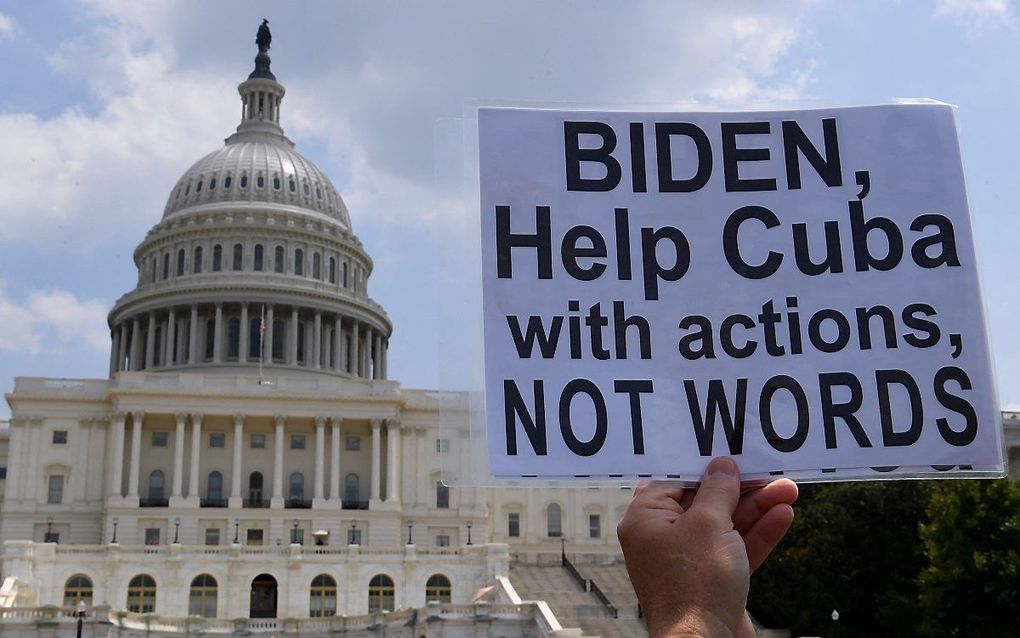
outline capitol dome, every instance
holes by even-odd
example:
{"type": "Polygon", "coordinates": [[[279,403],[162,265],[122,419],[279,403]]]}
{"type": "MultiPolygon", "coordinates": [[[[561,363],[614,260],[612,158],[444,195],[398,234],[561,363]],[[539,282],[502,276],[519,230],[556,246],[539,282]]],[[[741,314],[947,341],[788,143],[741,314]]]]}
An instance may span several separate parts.
{"type": "Polygon", "coordinates": [[[238,87],[241,100],[241,121],[222,147],[196,161],[172,187],[161,219],[138,246],[133,257],[138,270],[137,288],[118,299],[108,318],[113,343],[110,362],[111,378],[121,371],[198,371],[249,375],[255,368],[275,373],[325,375],[377,380],[386,379],[386,357],[392,325],[383,309],[368,295],[368,280],[374,264],[352,231],[349,213],[337,189],[322,170],[295,150],[280,125],[280,109],[285,90],[269,69],[269,56],[260,50],[254,71],[238,87]]]}

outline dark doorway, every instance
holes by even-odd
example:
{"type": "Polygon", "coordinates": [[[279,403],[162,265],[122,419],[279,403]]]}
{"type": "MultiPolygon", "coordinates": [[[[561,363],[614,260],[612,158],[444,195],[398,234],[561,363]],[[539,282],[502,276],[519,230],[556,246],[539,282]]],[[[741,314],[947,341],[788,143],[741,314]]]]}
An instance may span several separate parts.
{"type": "Polygon", "coordinates": [[[250,604],[250,618],[277,618],[277,580],[269,574],[260,574],[253,579],[251,587],[250,604]]]}

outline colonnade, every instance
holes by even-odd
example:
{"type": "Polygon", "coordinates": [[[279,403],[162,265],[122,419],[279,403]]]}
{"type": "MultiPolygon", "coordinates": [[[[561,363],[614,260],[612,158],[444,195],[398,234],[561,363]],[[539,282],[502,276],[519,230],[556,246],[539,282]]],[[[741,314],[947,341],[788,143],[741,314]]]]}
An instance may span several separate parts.
{"type": "Polygon", "coordinates": [[[386,379],[388,335],[373,324],[348,316],[313,308],[267,304],[218,302],[214,304],[195,304],[147,312],[122,320],[112,331],[110,376],[119,371],[131,371],[224,362],[280,364],[335,372],[363,378],[386,379]]]}
{"type": "MultiPolygon", "coordinates": [[[[111,498],[139,499],[140,486],[141,444],[145,413],[139,412],[117,413],[111,420],[110,454],[112,461],[109,465],[108,494],[111,498]],[[123,464],[127,422],[131,420],[131,436],[126,495],[123,488],[123,464]]],[[[193,506],[199,504],[202,477],[201,468],[203,417],[201,413],[176,413],[175,418],[175,435],[173,439],[173,466],[171,482],[170,505],[181,504],[188,498],[193,506]],[[186,423],[191,420],[190,465],[186,494],[184,488],[184,465],[186,442],[186,423]]],[[[340,443],[345,434],[343,429],[344,419],[340,417],[315,416],[313,506],[343,507],[343,486],[341,482],[340,443]],[[330,466],[328,491],[325,480],[326,425],[330,428],[330,466]]],[[[371,419],[371,438],[370,503],[382,501],[381,487],[382,453],[382,432],[385,427],[387,449],[385,502],[399,506],[401,424],[395,420],[371,419]]],[[[243,451],[247,414],[233,414],[232,461],[230,469],[230,485],[229,508],[244,506],[243,487],[245,472],[243,451]]],[[[270,508],[284,507],[284,451],[286,443],[286,416],[276,415],[274,419],[272,490],[270,508]]]]}

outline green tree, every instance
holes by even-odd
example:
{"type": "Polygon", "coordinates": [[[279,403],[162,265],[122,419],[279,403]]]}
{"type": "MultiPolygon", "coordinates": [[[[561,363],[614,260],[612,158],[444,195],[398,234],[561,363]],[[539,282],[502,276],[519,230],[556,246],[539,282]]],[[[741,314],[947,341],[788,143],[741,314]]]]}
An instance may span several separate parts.
{"type": "Polygon", "coordinates": [[[924,618],[923,633],[933,638],[948,636],[980,636],[984,638],[1015,638],[1020,636],[1020,484],[1012,480],[946,481],[935,488],[929,506],[929,523],[922,526],[922,536],[929,563],[920,576],[920,599],[924,618]]]}
{"type": "Polygon", "coordinates": [[[767,626],[792,629],[794,635],[837,637],[909,638],[919,635],[921,616],[918,601],[917,576],[927,563],[919,535],[919,524],[925,520],[931,486],[927,481],[884,482],[803,485],[792,530],[753,579],[748,610],[767,626]],[[833,609],[839,611],[839,621],[830,619],[833,609]]]}

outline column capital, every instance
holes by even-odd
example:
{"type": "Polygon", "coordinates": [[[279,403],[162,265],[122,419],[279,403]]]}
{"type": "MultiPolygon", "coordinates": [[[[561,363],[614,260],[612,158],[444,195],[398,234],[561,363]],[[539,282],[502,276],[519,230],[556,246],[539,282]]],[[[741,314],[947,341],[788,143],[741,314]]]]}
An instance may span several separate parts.
{"type": "Polygon", "coordinates": [[[244,424],[246,416],[244,413],[235,413],[233,416],[234,426],[241,426],[244,424]]]}
{"type": "Polygon", "coordinates": [[[316,427],[323,427],[327,421],[327,417],[323,416],[315,416],[314,420],[316,427]]]}
{"type": "Polygon", "coordinates": [[[339,416],[330,416],[328,419],[330,424],[335,427],[338,427],[342,425],[345,417],[339,416]]]}
{"type": "Polygon", "coordinates": [[[123,425],[127,417],[127,413],[123,411],[117,411],[112,414],[113,421],[118,422],[123,425]]]}
{"type": "Polygon", "coordinates": [[[176,412],[175,415],[176,423],[182,426],[184,425],[188,416],[187,412],[176,412]]]}
{"type": "Polygon", "coordinates": [[[382,419],[375,418],[370,420],[370,425],[372,430],[375,431],[379,430],[381,426],[382,419]]]}
{"type": "Polygon", "coordinates": [[[217,310],[221,310],[224,304],[222,301],[218,301],[216,302],[215,302],[214,306],[217,310]]]}
{"type": "Polygon", "coordinates": [[[286,416],[278,414],[274,416],[275,425],[281,427],[285,425],[286,420],[286,416]]]}
{"type": "Polygon", "coordinates": [[[200,425],[204,417],[203,413],[199,412],[191,413],[191,419],[193,424],[200,425]]]}
{"type": "Polygon", "coordinates": [[[395,427],[399,429],[401,426],[401,420],[394,418],[392,419],[386,419],[384,420],[386,424],[387,429],[395,427]]]}
{"type": "Polygon", "coordinates": [[[138,421],[140,423],[144,418],[144,411],[132,411],[131,414],[134,420],[138,421]]]}

